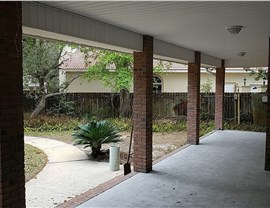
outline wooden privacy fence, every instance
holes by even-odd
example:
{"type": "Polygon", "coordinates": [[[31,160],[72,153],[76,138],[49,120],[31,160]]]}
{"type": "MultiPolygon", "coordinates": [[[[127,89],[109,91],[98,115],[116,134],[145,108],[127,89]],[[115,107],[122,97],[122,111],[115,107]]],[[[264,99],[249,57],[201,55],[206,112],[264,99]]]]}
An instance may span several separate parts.
{"type": "MultiPolygon", "coordinates": [[[[262,102],[262,97],[266,94],[262,93],[241,93],[237,94],[231,93],[225,93],[224,100],[224,118],[227,120],[238,120],[239,116],[241,121],[252,121],[264,123],[266,118],[266,104],[262,102]]],[[[76,114],[77,115],[83,115],[87,114],[91,116],[104,117],[119,117],[119,94],[115,93],[69,93],[61,96],[63,100],[73,102],[76,114]]],[[[153,94],[153,118],[166,118],[185,117],[187,114],[187,93],[160,93],[156,94],[153,94]]],[[[215,93],[201,93],[201,104],[200,108],[201,112],[201,119],[214,119],[215,109],[215,93]]],[[[32,111],[37,103],[37,99],[33,96],[29,96],[24,98],[24,108],[26,112],[32,111]]],[[[56,96],[48,100],[46,108],[48,110],[60,100],[60,96],[56,96]]],[[[133,94],[131,94],[130,102],[132,103],[133,98],[133,94]]]]}

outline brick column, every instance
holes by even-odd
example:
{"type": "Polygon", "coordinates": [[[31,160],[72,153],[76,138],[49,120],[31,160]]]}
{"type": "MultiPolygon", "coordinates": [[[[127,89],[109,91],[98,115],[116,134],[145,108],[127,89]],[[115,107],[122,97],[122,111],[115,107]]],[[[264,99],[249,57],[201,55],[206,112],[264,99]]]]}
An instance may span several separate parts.
{"type": "Polygon", "coordinates": [[[150,172],[152,169],[152,101],[153,79],[153,38],[149,36],[143,36],[143,52],[134,52],[134,88],[133,111],[134,133],[134,170],[138,172],[150,172]]]}
{"type": "Polygon", "coordinates": [[[220,68],[216,68],[216,83],[215,102],[215,129],[223,130],[224,128],[224,89],[225,75],[225,71],[224,60],[222,60],[222,65],[220,68]]]}
{"type": "Polygon", "coordinates": [[[188,63],[188,88],[187,109],[187,141],[189,144],[198,145],[199,143],[199,133],[200,111],[200,71],[201,53],[199,52],[195,52],[195,63],[188,63]]]}
{"type": "Polygon", "coordinates": [[[266,141],[265,158],[265,169],[266,171],[270,171],[270,37],[269,40],[269,45],[268,64],[268,79],[267,94],[268,98],[267,107],[267,116],[266,133],[266,141]]]}
{"type": "Polygon", "coordinates": [[[25,194],[24,159],[23,121],[22,100],[23,91],[22,86],[22,38],[21,15],[21,2],[0,2],[0,20],[1,24],[0,31],[0,207],[25,207],[25,194]]]}

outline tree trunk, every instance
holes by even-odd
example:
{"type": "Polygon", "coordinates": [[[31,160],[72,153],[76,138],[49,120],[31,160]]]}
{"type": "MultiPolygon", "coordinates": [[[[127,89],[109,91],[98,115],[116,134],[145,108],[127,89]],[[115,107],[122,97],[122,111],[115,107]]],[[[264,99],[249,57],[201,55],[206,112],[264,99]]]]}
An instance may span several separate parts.
{"type": "Polygon", "coordinates": [[[32,113],[30,117],[33,118],[38,116],[44,109],[46,105],[46,96],[45,94],[43,95],[42,96],[37,106],[33,112],[32,113]]]}
{"type": "Polygon", "coordinates": [[[130,116],[131,104],[130,94],[128,90],[126,89],[122,89],[122,91],[121,89],[119,93],[120,101],[120,117],[128,117],[130,116]]]}
{"type": "Polygon", "coordinates": [[[91,155],[93,159],[97,159],[100,155],[101,157],[101,145],[97,147],[92,146],[92,151],[91,155]]]}

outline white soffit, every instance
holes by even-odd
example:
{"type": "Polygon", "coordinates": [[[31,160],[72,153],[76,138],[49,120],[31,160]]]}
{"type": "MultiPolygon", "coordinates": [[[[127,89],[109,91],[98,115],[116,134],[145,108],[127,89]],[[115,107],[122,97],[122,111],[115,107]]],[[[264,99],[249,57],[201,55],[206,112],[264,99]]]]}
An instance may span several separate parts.
{"type": "MultiPolygon", "coordinates": [[[[142,35],[122,28],[105,23],[86,17],[69,12],[42,4],[34,2],[23,2],[23,34],[26,35],[51,39],[86,45],[130,53],[134,51],[142,51],[143,39],[142,35]]],[[[194,61],[194,51],[166,42],[154,38],[154,57],[160,59],[183,63],[191,62],[194,61]]],[[[211,65],[215,65],[214,61],[211,65]]]]}
{"type": "Polygon", "coordinates": [[[201,51],[204,64],[214,65],[222,59],[225,59],[225,66],[229,67],[246,66],[266,66],[268,53],[268,38],[270,35],[270,28],[269,24],[270,14],[270,2],[232,1],[225,2],[211,1],[207,2],[203,1],[148,1],[144,2],[128,1],[118,1],[108,2],[94,1],[78,2],[66,1],[52,2],[44,2],[42,3],[57,8],[56,9],[40,4],[34,9],[33,2],[23,2],[23,25],[29,27],[67,35],[68,36],[74,36],[74,29],[83,39],[117,45],[122,47],[136,50],[140,50],[142,46],[142,34],[154,36],[156,42],[168,43],[171,46],[166,45],[167,52],[160,44],[155,45],[155,56],[166,57],[180,61],[189,61],[190,57],[187,55],[196,51],[201,51]],[[83,37],[82,30],[89,30],[89,24],[83,25],[76,21],[78,15],[88,23],[90,20],[94,22],[103,21],[95,28],[105,27],[109,33],[101,33],[96,29],[96,36],[90,37],[83,37]],[[237,24],[245,26],[240,33],[236,35],[229,34],[224,28],[227,26],[237,24]],[[116,38],[112,41],[113,37],[118,35],[116,31],[122,31],[124,35],[122,40],[116,38]],[[243,57],[236,56],[238,51],[243,51],[247,54],[243,57]],[[178,54],[174,52],[177,47],[183,50],[178,54]],[[105,23],[109,24],[111,28],[106,28],[105,23]],[[70,18],[73,14],[76,18],[70,18]],[[43,28],[39,28],[42,24],[43,28]]]}

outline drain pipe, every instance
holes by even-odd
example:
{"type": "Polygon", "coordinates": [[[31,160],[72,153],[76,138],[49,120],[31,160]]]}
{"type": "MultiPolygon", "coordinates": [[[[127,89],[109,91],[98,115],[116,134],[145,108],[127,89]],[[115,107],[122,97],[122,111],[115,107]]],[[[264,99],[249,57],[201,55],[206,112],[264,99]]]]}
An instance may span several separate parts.
{"type": "Polygon", "coordinates": [[[110,149],[110,153],[109,162],[110,170],[112,171],[116,171],[120,169],[120,147],[116,146],[111,146],[110,149]]]}

